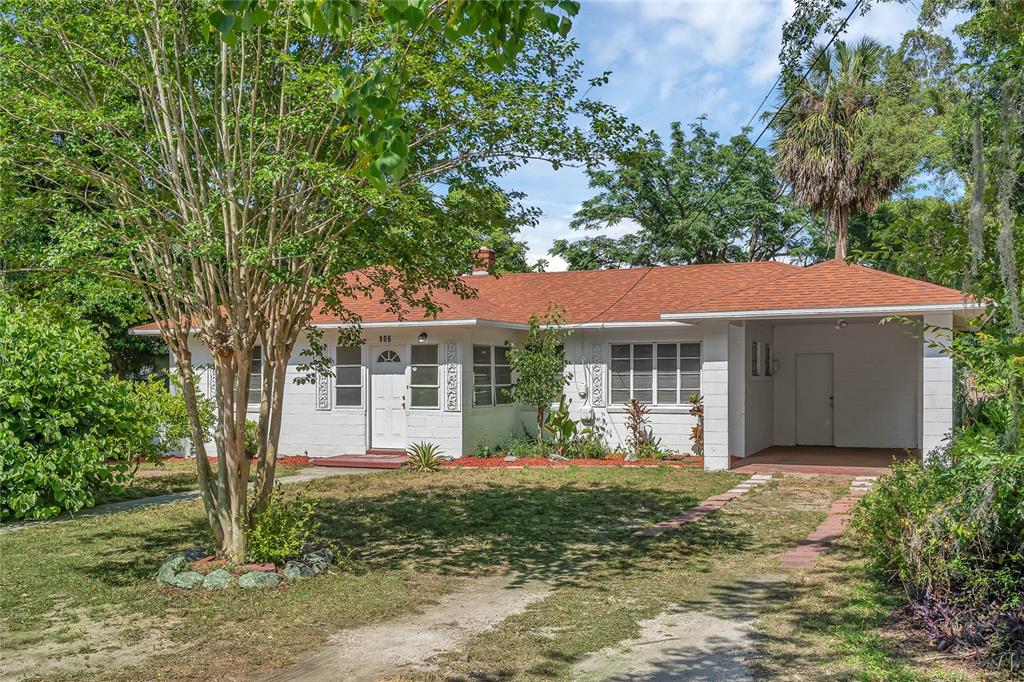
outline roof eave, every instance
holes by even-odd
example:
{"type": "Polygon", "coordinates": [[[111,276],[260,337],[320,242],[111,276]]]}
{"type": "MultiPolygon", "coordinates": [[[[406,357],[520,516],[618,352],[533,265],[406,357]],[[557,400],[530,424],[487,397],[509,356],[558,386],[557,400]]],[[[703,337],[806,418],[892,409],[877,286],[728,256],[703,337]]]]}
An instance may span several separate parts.
{"type": "Polygon", "coordinates": [[[770,319],[832,317],[838,316],[851,317],[863,316],[868,317],[883,315],[907,315],[949,312],[972,316],[982,315],[986,308],[986,304],[975,302],[964,302],[960,303],[922,304],[840,307],[721,311],[705,312],[682,312],[662,313],[661,318],[665,320],[680,321],[694,321],[724,319],[770,319]]]}

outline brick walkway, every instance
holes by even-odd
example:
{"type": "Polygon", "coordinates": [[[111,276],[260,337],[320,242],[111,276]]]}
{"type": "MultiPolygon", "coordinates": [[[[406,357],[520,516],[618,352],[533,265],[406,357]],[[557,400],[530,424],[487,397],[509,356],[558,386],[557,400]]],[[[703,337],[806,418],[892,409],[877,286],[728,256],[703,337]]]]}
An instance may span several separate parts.
{"type": "Polygon", "coordinates": [[[644,537],[656,536],[664,532],[698,520],[720,508],[732,500],[738,498],[752,488],[767,482],[772,478],[772,474],[755,474],[755,475],[731,489],[723,493],[706,499],[696,506],[683,512],[680,516],[660,522],[650,527],[639,530],[634,533],[635,536],[644,537]]]}
{"type": "Polygon", "coordinates": [[[874,476],[859,476],[854,478],[849,490],[845,496],[832,503],[825,519],[808,537],[782,556],[780,562],[782,567],[801,569],[812,568],[815,564],[818,555],[825,551],[834,541],[840,537],[855,505],[869,491],[878,477],[874,476]]]}

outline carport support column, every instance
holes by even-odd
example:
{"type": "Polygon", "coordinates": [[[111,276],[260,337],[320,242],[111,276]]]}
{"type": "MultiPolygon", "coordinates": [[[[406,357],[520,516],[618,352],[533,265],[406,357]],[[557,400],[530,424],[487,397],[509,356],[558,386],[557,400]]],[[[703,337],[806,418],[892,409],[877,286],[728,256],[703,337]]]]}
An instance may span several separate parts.
{"type": "Polygon", "coordinates": [[[703,353],[701,376],[705,417],[704,432],[704,470],[725,470],[729,468],[729,335],[728,322],[704,322],[703,353]]]}
{"type": "Polygon", "coordinates": [[[922,425],[922,453],[926,457],[937,447],[941,445],[953,428],[953,370],[952,359],[946,350],[951,342],[953,321],[951,312],[924,316],[922,388],[921,413],[922,425]]]}

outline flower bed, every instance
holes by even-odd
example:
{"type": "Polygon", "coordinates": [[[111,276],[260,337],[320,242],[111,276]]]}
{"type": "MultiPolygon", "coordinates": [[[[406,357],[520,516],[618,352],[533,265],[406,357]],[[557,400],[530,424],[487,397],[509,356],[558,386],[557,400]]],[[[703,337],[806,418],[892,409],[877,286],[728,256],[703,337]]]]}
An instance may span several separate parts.
{"type": "Polygon", "coordinates": [[[655,460],[627,461],[622,457],[611,457],[603,459],[572,459],[568,461],[552,461],[545,458],[535,457],[520,458],[514,461],[507,461],[501,457],[478,458],[470,457],[465,457],[443,464],[447,467],[478,468],[522,468],[527,466],[532,467],[566,467],[570,466],[597,467],[651,467],[666,466],[680,468],[703,467],[703,457],[689,457],[677,460],[655,460]]]}
{"type": "MultiPolygon", "coordinates": [[[[276,461],[278,466],[306,466],[310,465],[310,457],[303,455],[285,455],[278,457],[276,461]]],[[[179,455],[166,456],[166,460],[179,460],[184,461],[186,458],[179,455]]],[[[208,456],[207,460],[211,463],[217,463],[217,456],[208,456]]],[[[256,465],[256,460],[252,459],[252,464],[256,465]]]]}

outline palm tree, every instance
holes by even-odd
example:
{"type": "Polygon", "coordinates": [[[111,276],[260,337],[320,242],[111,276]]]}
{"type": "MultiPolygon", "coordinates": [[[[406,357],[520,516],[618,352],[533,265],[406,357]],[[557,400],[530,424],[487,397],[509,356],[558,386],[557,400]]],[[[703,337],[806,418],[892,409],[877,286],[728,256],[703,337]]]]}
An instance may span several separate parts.
{"type": "Polygon", "coordinates": [[[835,259],[844,259],[847,254],[850,215],[863,212],[871,213],[902,184],[905,178],[868,169],[871,153],[862,134],[865,120],[874,114],[882,68],[883,46],[873,39],[863,38],[853,46],[839,40],[832,49],[818,46],[805,59],[806,78],[787,82],[780,95],[779,110],[764,115],[773,119],[772,127],[777,136],[771,146],[776,159],[776,175],[791,186],[794,199],[814,212],[824,212],[827,230],[835,237],[835,259]]]}

